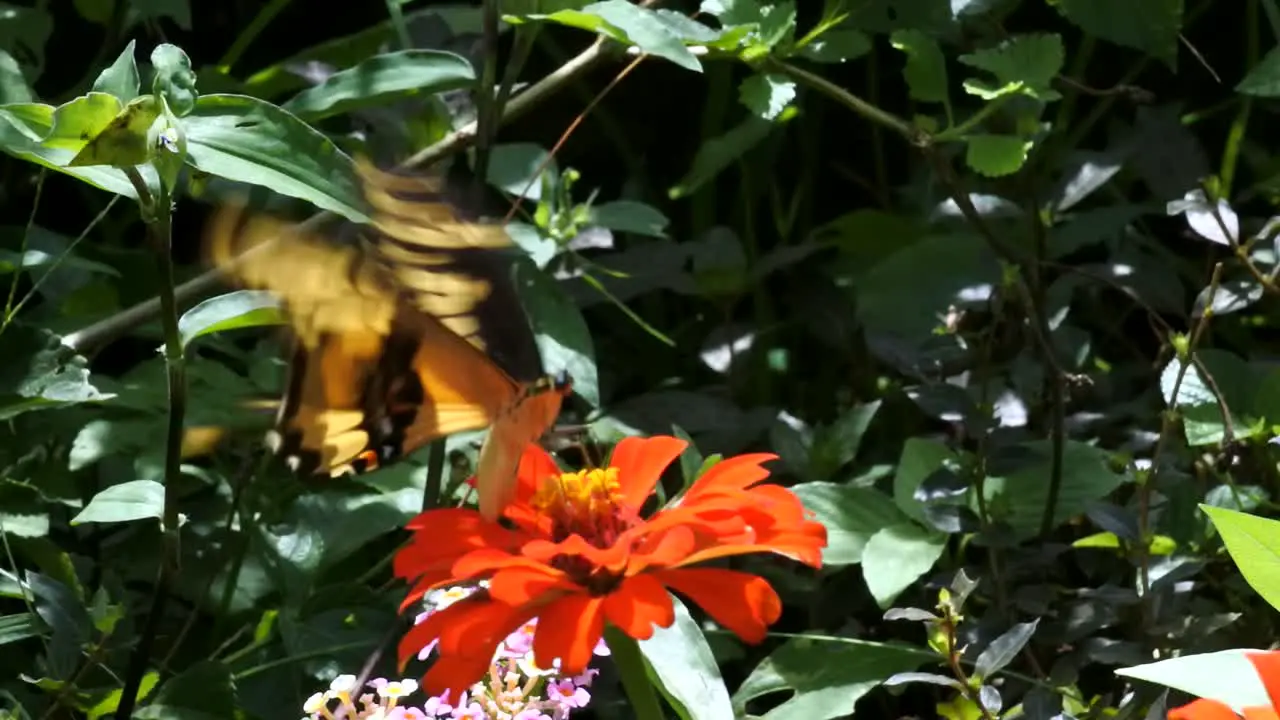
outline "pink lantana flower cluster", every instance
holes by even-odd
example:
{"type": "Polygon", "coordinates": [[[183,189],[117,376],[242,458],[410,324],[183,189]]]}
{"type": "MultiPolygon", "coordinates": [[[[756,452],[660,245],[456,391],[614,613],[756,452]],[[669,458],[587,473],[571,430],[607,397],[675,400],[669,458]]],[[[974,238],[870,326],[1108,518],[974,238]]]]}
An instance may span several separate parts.
{"type": "MultiPolygon", "coordinates": [[[[533,661],[532,644],[537,621],[536,617],[509,635],[496,649],[488,674],[453,700],[448,692],[427,698],[421,706],[403,699],[417,691],[419,683],[410,679],[391,681],[379,678],[366,683],[371,692],[355,697],[356,679],[353,675],[342,675],[334,679],[328,691],[312,695],[304,705],[305,720],[334,720],[342,707],[342,718],[354,720],[429,720],[446,718],[450,720],[565,720],[573,710],[586,706],[591,698],[589,689],[598,670],[590,668],[580,675],[569,677],[561,675],[557,659],[551,668],[539,668],[533,661]]],[[[429,593],[425,600],[426,610],[415,619],[417,623],[474,592],[477,587],[454,587],[429,593]]],[[[428,659],[435,643],[419,652],[419,660],[428,659]]],[[[597,656],[609,655],[603,641],[594,649],[597,656]]]]}

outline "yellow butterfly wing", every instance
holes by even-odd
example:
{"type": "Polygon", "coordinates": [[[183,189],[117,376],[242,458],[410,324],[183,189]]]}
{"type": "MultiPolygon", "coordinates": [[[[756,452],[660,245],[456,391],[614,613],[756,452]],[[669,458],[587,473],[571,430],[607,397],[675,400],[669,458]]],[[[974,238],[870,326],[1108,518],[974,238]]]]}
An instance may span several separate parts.
{"type": "Polygon", "coordinates": [[[366,248],[339,246],[324,236],[299,234],[294,226],[263,216],[250,216],[231,205],[217,214],[211,224],[206,247],[211,260],[246,287],[269,291],[281,299],[295,340],[288,383],[277,421],[279,449],[295,467],[332,474],[369,469],[440,436],[488,426],[518,395],[518,387],[474,345],[413,305],[386,270],[371,259],[366,248]]]}

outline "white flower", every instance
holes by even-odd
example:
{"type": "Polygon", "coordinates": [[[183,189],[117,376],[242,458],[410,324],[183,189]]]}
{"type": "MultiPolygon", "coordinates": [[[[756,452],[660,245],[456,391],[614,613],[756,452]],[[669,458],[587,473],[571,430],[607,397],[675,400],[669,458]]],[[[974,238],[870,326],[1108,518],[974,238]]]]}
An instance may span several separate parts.
{"type": "Polygon", "coordinates": [[[355,675],[349,674],[343,674],[336,677],[331,681],[330,688],[331,692],[341,694],[347,694],[356,688],[356,683],[357,679],[355,675]]]}
{"type": "Polygon", "coordinates": [[[326,693],[317,692],[312,695],[304,702],[303,707],[304,712],[311,714],[319,712],[324,708],[330,696],[326,693]]]}
{"type": "Polygon", "coordinates": [[[411,694],[418,689],[418,682],[412,679],[404,679],[400,681],[390,681],[378,689],[379,695],[384,698],[401,698],[411,694]]]}

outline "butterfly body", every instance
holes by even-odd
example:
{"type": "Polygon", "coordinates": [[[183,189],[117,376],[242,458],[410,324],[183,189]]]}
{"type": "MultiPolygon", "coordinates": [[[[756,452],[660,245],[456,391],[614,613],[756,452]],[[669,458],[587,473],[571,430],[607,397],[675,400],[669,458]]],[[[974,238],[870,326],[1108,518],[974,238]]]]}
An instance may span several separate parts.
{"type": "Polygon", "coordinates": [[[508,501],[520,452],[554,423],[570,384],[545,375],[530,329],[510,283],[511,259],[502,252],[512,244],[501,227],[462,220],[440,197],[439,185],[423,178],[393,174],[358,165],[373,223],[359,228],[352,242],[342,245],[327,236],[228,206],[210,224],[206,246],[212,262],[245,286],[270,291],[279,298],[294,339],[289,373],[271,444],[297,472],[336,475],[371,471],[442,436],[491,426],[476,469],[483,514],[495,518],[508,501]]]}

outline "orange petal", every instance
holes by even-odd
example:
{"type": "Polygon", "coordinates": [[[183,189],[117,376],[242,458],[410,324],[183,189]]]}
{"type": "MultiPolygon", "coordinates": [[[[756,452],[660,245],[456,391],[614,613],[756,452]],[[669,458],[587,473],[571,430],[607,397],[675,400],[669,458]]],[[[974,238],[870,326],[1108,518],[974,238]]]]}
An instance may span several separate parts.
{"type": "Polygon", "coordinates": [[[615,446],[608,465],[618,469],[618,477],[623,504],[633,509],[639,509],[653,491],[663,472],[684,450],[688,445],[686,441],[670,436],[654,436],[649,438],[631,437],[624,438],[615,446]]]}
{"type": "Polygon", "coordinates": [[[1263,682],[1273,707],[1280,708],[1280,650],[1261,653],[1248,653],[1247,657],[1253,665],[1259,677],[1263,682]]]}
{"type": "Polygon", "coordinates": [[[781,613],[781,600],[766,580],[757,576],[736,571],[710,568],[658,570],[653,572],[654,577],[672,589],[687,597],[706,611],[711,617],[749,643],[756,644],[764,639],[768,625],[777,620],[781,613]]]}
{"type": "Polygon", "coordinates": [[[567,592],[580,592],[581,588],[561,571],[532,561],[522,566],[510,566],[499,571],[491,578],[489,588],[490,595],[497,601],[510,605],[526,604],[534,602],[553,593],[557,596],[567,592]]]}
{"type": "Polygon", "coordinates": [[[620,573],[627,563],[629,555],[628,543],[617,542],[608,547],[601,548],[589,543],[579,535],[574,534],[557,543],[546,540],[533,540],[522,546],[522,555],[549,565],[556,557],[567,556],[580,558],[592,566],[605,569],[613,573],[620,573]]]}
{"type": "Polygon", "coordinates": [[[1280,716],[1275,709],[1268,707],[1245,707],[1243,711],[1244,720],[1277,720],[1280,716]]]}
{"type": "Polygon", "coordinates": [[[552,456],[536,443],[530,443],[525,448],[520,458],[517,470],[517,481],[518,485],[517,498],[525,501],[534,494],[546,478],[560,474],[561,470],[552,456]]]}
{"type": "Polygon", "coordinates": [[[1201,698],[1188,704],[1169,710],[1167,716],[1168,720],[1239,720],[1239,716],[1228,706],[1218,701],[1201,698]]]}
{"type": "Polygon", "coordinates": [[[603,598],[580,594],[562,598],[539,610],[533,645],[535,663],[542,668],[550,668],[554,659],[558,657],[561,661],[561,675],[574,676],[582,673],[590,661],[594,650],[603,633],[603,617],[601,610],[603,598]]]}
{"type": "Polygon", "coordinates": [[[674,620],[674,607],[670,596],[663,584],[649,574],[626,578],[617,590],[605,596],[603,608],[605,619],[627,635],[638,640],[644,640],[652,637],[654,626],[669,627],[674,620]]]}
{"type": "Polygon", "coordinates": [[[777,459],[778,455],[770,453],[754,453],[741,455],[721,460],[700,476],[685,495],[691,499],[704,492],[725,489],[744,490],[768,477],[769,471],[762,467],[762,463],[777,459]]]}

